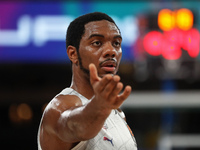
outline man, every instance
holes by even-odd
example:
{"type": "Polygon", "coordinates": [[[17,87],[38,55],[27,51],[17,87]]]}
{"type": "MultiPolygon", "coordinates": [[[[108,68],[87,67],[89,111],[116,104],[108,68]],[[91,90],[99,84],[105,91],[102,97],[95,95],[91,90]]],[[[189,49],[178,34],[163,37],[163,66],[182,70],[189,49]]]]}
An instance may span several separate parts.
{"type": "Polygon", "coordinates": [[[119,29],[113,20],[107,14],[96,12],[81,16],[70,23],[67,32],[66,41],[67,53],[72,65],[72,69],[73,73],[71,86],[65,89],[54,98],[47,106],[42,117],[38,134],[38,146],[39,150],[86,150],[116,150],[120,149],[133,150],[137,149],[134,137],[124,119],[124,115],[119,109],[124,100],[131,94],[131,86],[126,86],[121,94],[120,92],[123,88],[123,85],[120,81],[120,77],[116,75],[122,54],[121,46],[122,38],[119,29]]]}

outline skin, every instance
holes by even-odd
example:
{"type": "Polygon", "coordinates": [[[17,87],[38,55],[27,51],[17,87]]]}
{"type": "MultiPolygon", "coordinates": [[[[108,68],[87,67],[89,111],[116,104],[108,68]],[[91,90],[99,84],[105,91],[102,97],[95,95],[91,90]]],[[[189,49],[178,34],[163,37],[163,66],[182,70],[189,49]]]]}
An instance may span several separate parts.
{"type": "Polygon", "coordinates": [[[120,77],[116,75],[122,54],[121,45],[122,39],[119,31],[114,24],[105,20],[100,21],[93,21],[85,25],[85,32],[80,42],[79,55],[77,53],[76,48],[72,46],[68,46],[67,51],[68,56],[72,63],[72,67],[73,73],[71,87],[85,97],[91,100],[87,104],[83,106],[81,101],[77,96],[71,95],[59,95],[52,100],[47,106],[44,112],[44,115],[41,123],[39,137],[40,135],[40,144],[43,150],[68,150],[74,147],[81,141],[88,140],[96,136],[101,129],[106,119],[109,115],[112,109],[118,109],[131,93],[131,86],[126,86],[122,92],[123,85],[120,81],[120,77]],[[110,63],[117,66],[113,69],[105,68],[105,66],[110,63]],[[86,73],[80,66],[80,57],[82,62],[82,67],[90,72],[90,74],[86,73]]]}

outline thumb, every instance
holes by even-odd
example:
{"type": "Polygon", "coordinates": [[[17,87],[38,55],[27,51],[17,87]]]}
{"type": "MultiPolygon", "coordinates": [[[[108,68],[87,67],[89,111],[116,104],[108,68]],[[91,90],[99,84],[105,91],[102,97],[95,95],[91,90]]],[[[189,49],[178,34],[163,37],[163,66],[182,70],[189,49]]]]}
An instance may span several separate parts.
{"type": "Polygon", "coordinates": [[[92,85],[95,81],[99,81],[100,79],[98,76],[97,70],[94,64],[92,62],[89,66],[90,76],[90,81],[92,85]]]}

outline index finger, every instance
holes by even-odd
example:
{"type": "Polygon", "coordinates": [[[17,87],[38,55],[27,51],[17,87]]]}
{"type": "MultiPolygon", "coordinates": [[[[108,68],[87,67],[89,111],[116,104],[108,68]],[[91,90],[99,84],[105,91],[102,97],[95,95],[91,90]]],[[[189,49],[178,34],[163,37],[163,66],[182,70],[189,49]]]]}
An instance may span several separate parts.
{"type": "Polygon", "coordinates": [[[100,79],[98,75],[97,70],[94,64],[92,63],[90,64],[89,65],[90,77],[90,81],[92,85],[95,81],[99,81],[100,79]]]}

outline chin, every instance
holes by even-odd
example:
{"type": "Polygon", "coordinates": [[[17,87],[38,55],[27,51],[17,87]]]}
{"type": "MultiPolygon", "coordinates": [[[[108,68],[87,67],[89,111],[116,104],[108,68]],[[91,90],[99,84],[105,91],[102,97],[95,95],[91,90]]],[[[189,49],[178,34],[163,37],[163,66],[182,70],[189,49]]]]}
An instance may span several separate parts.
{"type": "Polygon", "coordinates": [[[101,78],[108,74],[109,74],[113,76],[117,74],[112,72],[106,72],[108,73],[100,74],[99,73],[99,77],[101,77],[101,78]]]}

